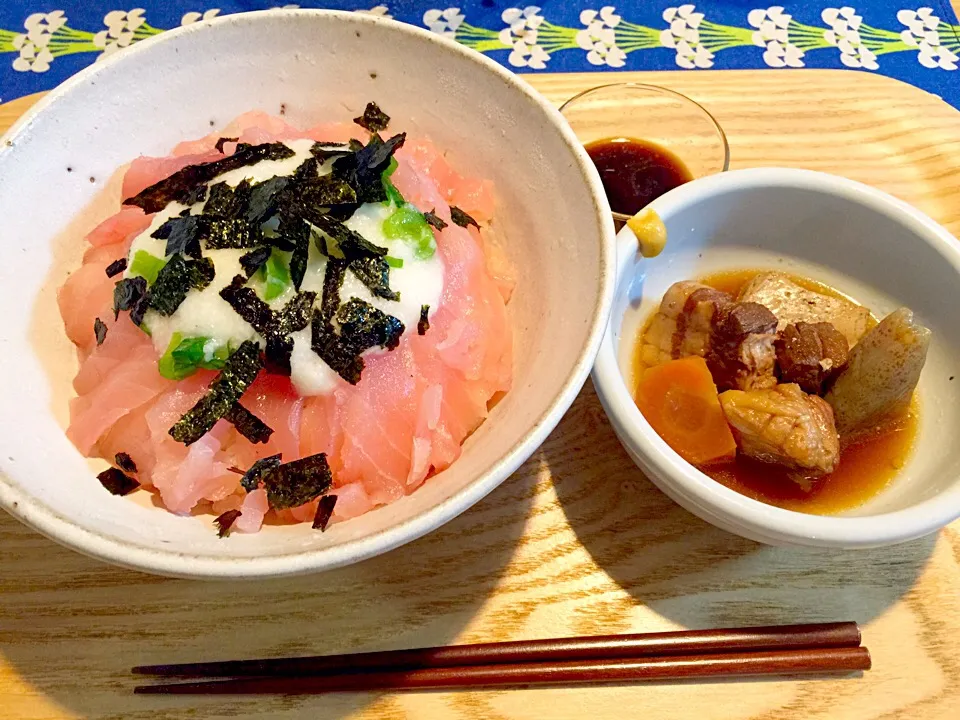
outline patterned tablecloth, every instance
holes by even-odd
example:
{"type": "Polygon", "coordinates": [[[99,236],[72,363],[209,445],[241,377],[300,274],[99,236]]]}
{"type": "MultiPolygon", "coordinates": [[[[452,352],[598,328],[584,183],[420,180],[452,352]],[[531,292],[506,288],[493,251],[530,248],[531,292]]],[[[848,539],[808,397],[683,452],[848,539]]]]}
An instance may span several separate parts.
{"type": "MultiPolygon", "coordinates": [[[[670,0],[624,0],[615,6],[583,0],[542,0],[542,6],[525,6],[493,0],[449,0],[452,6],[433,0],[393,0],[373,7],[348,0],[282,5],[287,8],[323,7],[355,10],[387,16],[449,36],[518,71],[563,72],[618,69],[643,70],[729,68],[842,68],[886,74],[933,92],[960,107],[960,26],[948,1],[910,4],[909,0],[859,0],[857,7],[830,5],[830,0],[792,2],[780,7],[744,0],[679,4],[670,0]]],[[[277,7],[277,0],[145,0],[146,8],[122,8],[118,0],[0,0],[0,102],[51,88],[85,66],[166,29],[233,12],[277,7]]]]}

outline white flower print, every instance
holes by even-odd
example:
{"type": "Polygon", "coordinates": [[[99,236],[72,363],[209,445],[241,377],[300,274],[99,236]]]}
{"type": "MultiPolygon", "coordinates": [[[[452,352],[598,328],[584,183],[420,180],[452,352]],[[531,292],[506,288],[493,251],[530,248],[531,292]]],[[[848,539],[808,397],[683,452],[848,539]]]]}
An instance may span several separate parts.
{"type": "Polygon", "coordinates": [[[957,70],[958,54],[944,44],[939,32],[941,21],[928,6],[915,10],[901,9],[897,14],[897,20],[907,28],[900,33],[900,39],[905,45],[918,49],[918,60],[924,67],[948,70],[957,70]]]}
{"type": "Polygon", "coordinates": [[[587,27],[576,34],[576,42],[579,47],[588,51],[587,59],[590,64],[600,66],[621,67],[625,65],[626,53],[616,45],[615,29],[620,23],[622,18],[615,14],[615,9],[611,6],[605,6],[598,12],[594,10],[584,10],[580,15],[580,22],[587,27]]]}
{"type": "Polygon", "coordinates": [[[822,11],[821,18],[831,28],[824,33],[824,38],[829,44],[837,47],[841,52],[840,60],[845,66],[853,68],[861,68],[874,70],[878,69],[877,56],[863,41],[859,31],[862,22],[862,18],[852,7],[847,6],[840,8],[827,8],[822,11]]]}
{"type": "Polygon", "coordinates": [[[368,10],[357,10],[358,13],[378,16],[386,18],[392,18],[392,15],[390,15],[388,6],[384,5],[378,5],[368,10]]]}
{"type": "MultiPolygon", "coordinates": [[[[181,19],[181,26],[189,25],[197,22],[209,20],[219,15],[221,9],[215,8],[211,8],[202,13],[198,12],[188,12],[183,15],[181,19]]],[[[281,8],[273,8],[277,10],[281,8]]]]}
{"type": "Polygon", "coordinates": [[[757,30],[750,35],[754,44],[765,49],[762,58],[768,66],[776,68],[791,67],[803,67],[804,51],[790,41],[788,29],[792,20],[792,16],[784,11],[782,6],[772,6],[766,9],[754,9],[748,15],[748,23],[757,30]]]}
{"type": "MultiPolygon", "coordinates": [[[[498,40],[512,49],[507,61],[514,67],[527,67],[533,69],[544,69],[550,58],[549,51],[538,43],[540,29],[545,19],[540,13],[540,8],[536,6],[528,6],[524,8],[508,8],[501,13],[501,20],[508,25],[498,33],[498,40]]],[[[552,45],[553,39],[548,40],[552,45]]]]}
{"type": "Polygon", "coordinates": [[[695,6],[691,4],[687,4],[677,7],[668,7],[662,14],[663,19],[669,23],[669,28],[661,32],[660,39],[663,46],[677,50],[675,60],[677,65],[685,69],[704,68],[712,67],[714,54],[700,42],[700,35],[698,30],[704,18],[703,13],[696,12],[695,6]]]}
{"type": "Polygon", "coordinates": [[[434,9],[427,10],[424,14],[423,19],[424,25],[433,32],[450,38],[454,38],[458,29],[465,20],[464,14],[460,12],[460,9],[451,7],[444,10],[434,9]]]}
{"type": "Polygon", "coordinates": [[[24,28],[26,32],[15,35],[12,40],[13,49],[18,50],[18,55],[12,63],[14,69],[21,72],[30,72],[41,73],[47,71],[54,57],[48,47],[51,37],[59,30],[66,25],[67,19],[62,9],[47,13],[33,13],[24,21],[24,28]]]}
{"type": "Polygon", "coordinates": [[[136,40],[135,33],[145,23],[144,8],[135,8],[128,12],[120,11],[111,11],[103,18],[107,29],[94,34],[93,43],[96,47],[101,48],[103,52],[100,57],[105,57],[129,45],[136,40]]]}

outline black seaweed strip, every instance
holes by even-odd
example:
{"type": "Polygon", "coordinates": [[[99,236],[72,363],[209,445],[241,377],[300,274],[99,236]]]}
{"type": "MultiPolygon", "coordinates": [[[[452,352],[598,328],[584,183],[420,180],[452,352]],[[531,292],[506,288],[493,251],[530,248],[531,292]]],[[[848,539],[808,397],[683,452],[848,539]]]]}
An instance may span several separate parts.
{"type": "Polygon", "coordinates": [[[120,470],[116,468],[110,468],[100,473],[97,477],[101,484],[113,495],[125,495],[140,487],[139,483],[125,474],[120,470]]]}
{"type": "Polygon", "coordinates": [[[199,439],[211,429],[218,420],[226,415],[254,380],[262,367],[259,345],[253,341],[245,341],[227,360],[224,367],[211,384],[207,394],[203,397],[168,431],[175,440],[189,445],[199,439]]]}
{"type": "MultiPolygon", "coordinates": [[[[336,241],[343,257],[349,261],[367,257],[382,257],[387,255],[387,248],[376,245],[370,242],[338,220],[325,215],[312,220],[317,227],[336,241]]],[[[318,244],[318,248],[326,255],[325,248],[318,244]]]]}
{"type": "Polygon", "coordinates": [[[246,279],[242,276],[236,276],[232,283],[220,290],[220,296],[229,303],[236,313],[247,322],[258,332],[266,338],[276,331],[276,319],[270,306],[260,298],[253,289],[243,286],[246,279]]]}
{"type": "Polygon", "coordinates": [[[209,197],[201,214],[233,219],[239,218],[245,211],[250,201],[251,189],[249,181],[245,179],[234,188],[223,181],[210,186],[209,197]]]}
{"type": "Polygon", "coordinates": [[[297,219],[293,219],[286,222],[282,221],[279,230],[281,236],[292,243],[292,252],[289,262],[291,278],[295,288],[299,290],[306,272],[309,255],[310,229],[306,222],[297,219]]]}
{"type": "Polygon", "coordinates": [[[345,346],[330,324],[326,322],[319,310],[315,309],[311,330],[311,349],[348,383],[355,385],[359,382],[365,365],[363,359],[354,351],[350,348],[345,346]]]}
{"type": "Polygon", "coordinates": [[[374,296],[389,300],[396,301],[400,300],[400,293],[390,289],[389,283],[390,273],[390,265],[382,258],[378,257],[372,258],[357,258],[351,262],[349,267],[360,281],[371,291],[374,296]]]}
{"type": "Polygon", "coordinates": [[[330,520],[337,501],[337,495],[325,495],[320,498],[313,522],[312,529],[318,529],[324,532],[330,520]]]}
{"type": "Polygon", "coordinates": [[[102,345],[107,335],[108,329],[105,323],[98,317],[94,320],[94,332],[97,345],[102,345]]]}
{"type": "Polygon", "coordinates": [[[458,226],[465,228],[469,225],[474,225],[479,231],[480,227],[476,220],[462,210],[455,206],[450,206],[451,216],[451,220],[458,226]]]}
{"type": "Polygon", "coordinates": [[[161,211],[170,201],[185,201],[193,189],[230,170],[254,164],[262,160],[272,160],[290,158],[295,152],[281,142],[253,146],[245,144],[238,145],[237,150],[234,154],[213,162],[185,167],[123,202],[123,204],[141,207],[147,214],[161,211]]]}
{"type": "Polygon", "coordinates": [[[343,344],[358,355],[367,349],[378,346],[392,350],[397,346],[405,327],[399,319],[385,313],[366,302],[354,297],[339,307],[336,318],[341,330],[340,335],[343,344]]]}
{"type": "Polygon", "coordinates": [[[218,528],[218,537],[223,538],[227,536],[234,523],[242,514],[240,510],[234,509],[232,510],[228,510],[217,517],[214,521],[218,528]]]}
{"type": "Polygon", "coordinates": [[[186,215],[169,219],[150,235],[155,239],[166,239],[165,255],[170,256],[176,254],[185,254],[195,258],[201,257],[201,252],[199,240],[201,216],[193,215],[186,215]]]}
{"type": "Polygon", "coordinates": [[[430,326],[428,315],[430,306],[428,305],[421,305],[420,317],[418,322],[417,329],[419,335],[425,335],[430,326]]]}
{"type": "Polygon", "coordinates": [[[243,255],[240,259],[240,263],[248,278],[252,276],[256,271],[266,263],[272,252],[271,246],[263,246],[243,255]]]}
{"type": "Polygon", "coordinates": [[[390,117],[383,112],[375,102],[369,102],[366,106],[363,115],[353,119],[353,122],[373,133],[376,133],[386,129],[390,121],[390,117]]]}
{"type": "Polygon", "coordinates": [[[266,338],[265,357],[265,369],[270,373],[279,375],[290,376],[292,372],[291,359],[294,343],[292,338],[280,335],[272,335],[266,338]]]}
{"type": "Polygon", "coordinates": [[[281,509],[297,507],[311,501],[328,490],[332,485],[332,475],[324,453],[320,453],[286,463],[270,469],[263,476],[263,482],[267,493],[270,506],[275,509],[281,509]]]}
{"type": "Polygon", "coordinates": [[[116,260],[108,265],[105,269],[106,276],[111,278],[125,271],[128,264],[127,258],[123,257],[116,260]]]}
{"type": "Polygon", "coordinates": [[[220,153],[224,153],[224,144],[227,142],[237,142],[238,138],[236,137],[231,138],[227,137],[221,137],[216,141],[215,145],[215,149],[220,153]]]}
{"type": "Polygon", "coordinates": [[[441,231],[449,225],[441,218],[435,214],[435,209],[424,213],[424,218],[427,223],[439,231],[441,231]]]}
{"type": "Polygon", "coordinates": [[[276,332],[280,334],[285,335],[304,329],[310,322],[313,308],[317,295],[314,291],[303,291],[298,293],[281,309],[277,318],[276,332]]]}
{"type": "Polygon", "coordinates": [[[340,305],[340,290],[345,278],[345,274],[348,263],[344,260],[330,258],[327,263],[325,271],[321,308],[323,321],[329,323],[333,318],[340,305]]]}
{"type": "Polygon", "coordinates": [[[182,303],[190,289],[202,290],[213,280],[215,271],[213,262],[208,258],[197,260],[188,260],[180,255],[174,255],[160,271],[154,284],[151,289],[149,307],[164,316],[171,316],[182,303]]]}
{"type": "Polygon", "coordinates": [[[125,472],[130,473],[137,473],[138,471],[136,465],[128,453],[124,452],[118,452],[115,456],[115,462],[116,466],[125,472]]]}
{"type": "Polygon", "coordinates": [[[257,459],[243,475],[240,482],[242,487],[249,492],[258,488],[261,479],[264,472],[281,464],[281,454],[276,454],[268,457],[257,459]]]}
{"type": "Polygon", "coordinates": [[[253,186],[250,192],[244,218],[249,222],[259,225],[275,211],[280,196],[283,191],[291,182],[290,178],[284,177],[275,177],[253,186]]]}
{"type": "Polygon", "coordinates": [[[117,319],[120,311],[127,311],[132,309],[144,296],[147,290],[147,282],[145,278],[139,276],[121,279],[115,285],[113,298],[115,319],[117,319]]]}
{"type": "Polygon", "coordinates": [[[244,219],[235,219],[219,218],[202,216],[200,227],[199,239],[204,241],[206,249],[241,249],[257,247],[263,243],[263,237],[259,224],[251,223],[244,219]]]}
{"type": "Polygon", "coordinates": [[[265,423],[237,401],[223,418],[231,423],[241,435],[254,444],[267,442],[274,431],[265,423]]]}

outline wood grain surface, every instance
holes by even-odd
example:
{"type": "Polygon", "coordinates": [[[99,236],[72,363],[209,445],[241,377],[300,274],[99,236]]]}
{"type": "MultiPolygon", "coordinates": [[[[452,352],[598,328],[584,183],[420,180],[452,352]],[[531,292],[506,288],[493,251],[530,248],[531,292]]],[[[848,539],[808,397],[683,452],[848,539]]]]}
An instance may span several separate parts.
{"type": "MultiPolygon", "coordinates": [[[[761,546],[711,527],[673,504],[645,479],[622,451],[588,383],[566,418],[535,455],[499,489],[456,520],[417,542],[362,564],[317,576],[241,584],[220,584],[158,578],[109,567],[64,549],[5,516],[0,517],[0,718],[334,718],[508,720],[556,718],[929,718],[956,719],[960,710],[960,522],[937,535],[892,548],[857,552],[803,551],[761,546]],[[847,619],[861,621],[876,668],[861,678],[670,684],[478,692],[243,698],[134,697],[129,667],[137,664],[382,649],[581,634],[847,619]]],[[[811,70],[617,74],[616,79],[661,83],[705,103],[729,134],[733,166],[790,165],[835,172],[893,192],[960,234],[960,114],[933,96],[888,78],[862,73],[811,70]]],[[[610,75],[530,75],[530,82],[558,103],[610,75]]],[[[0,108],[0,129],[5,129],[31,102],[30,97],[0,108]]]]}

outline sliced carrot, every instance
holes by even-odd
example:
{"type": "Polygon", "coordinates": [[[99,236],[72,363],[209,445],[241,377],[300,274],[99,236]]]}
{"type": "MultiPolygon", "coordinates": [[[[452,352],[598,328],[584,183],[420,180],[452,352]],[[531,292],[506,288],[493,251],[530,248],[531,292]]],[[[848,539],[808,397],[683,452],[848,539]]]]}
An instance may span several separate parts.
{"type": "Polygon", "coordinates": [[[735,458],[736,444],[721,407],[716,388],[706,362],[699,356],[670,361],[647,370],[640,381],[636,395],[636,402],[643,415],[657,433],[679,454],[691,464],[700,465],[735,458]]]}

